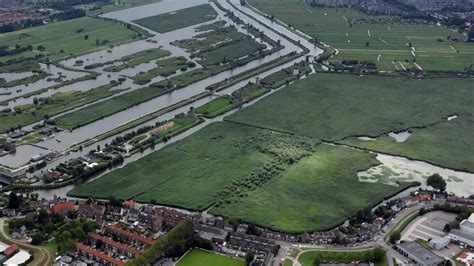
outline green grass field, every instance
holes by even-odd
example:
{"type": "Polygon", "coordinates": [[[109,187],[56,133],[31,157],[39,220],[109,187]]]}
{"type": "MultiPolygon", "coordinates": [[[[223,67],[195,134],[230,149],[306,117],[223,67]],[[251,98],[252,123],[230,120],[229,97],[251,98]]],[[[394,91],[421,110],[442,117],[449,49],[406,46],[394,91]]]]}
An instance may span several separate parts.
{"type": "Polygon", "coordinates": [[[113,196],[124,199],[129,198],[148,202],[153,199],[164,204],[202,210],[215,202],[218,192],[238,178],[244,176],[256,167],[263,164],[269,160],[269,156],[256,150],[232,146],[242,141],[246,136],[255,134],[261,131],[252,127],[240,126],[229,123],[217,123],[209,126],[188,138],[142,158],[93,181],[75,188],[68,194],[83,197],[92,195],[102,198],[113,196]],[[110,189],[102,189],[105,185],[110,189]]]}
{"type": "Polygon", "coordinates": [[[394,77],[341,75],[335,74],[316,74],[268,97],[256,104],[226,118],[231,121],[332,141],[359,136],[368,136],[375,137],[393,132],[399,132],[411,128],[428,126],[427,129],[414,130],[414,136],[405,143],[361,142],[357,140],[356,144],[382,151],[387,151],[429,161],[447,167],[459,169],[473,169],[468,162],[472,157],[469,151],[472,146],[472,138],[468,132],[472,129],[472,121],[474,97],[472,90],[472,79],[430,79],[420,80],[394,77]],[[446,121],[447,117],[454,114],[462,115],[458,121],[455,120],[429,128],[431,124],[446,121]]]}
{"type": "MultiPolygon", "coordinates": [[[[458,70],[463,71],[465,67],[469,67],[474,61],[474,44],[463,42],[465,36],[441,26],[408,24],[395,25],[383,24],[355,24],[351,26],[347,21],[354,19],[376,19],[385,17],[367,15],[348,8],[334,8],[312,7],[304,1],[298,0],[249,0],[250,4],[267,14],[271,14],[311,36],[320,38],[324,42],[336,48],[340,51],[335,59],[358,59],[369,60],[377,64],[380,70],[394,70],[402,68],[398,62],[403,62],[407,59],[411,62],[414,58],[417,64],[424,70],[458,70]],[[409,42],[415,50],[413,56],[409,42]],[[461,41],[454,41],[457,37],[461,41]],[[368,41],[370,46],[365,46],[368,41]]],[[[413,68],[414,64],[411,63],[406,65],[413,68]]]]}
{"type": "Polygon", "coordinates": [[[235,107],[233,101],[226,97],[219,97],[195,109],[194,112],[200,115],[202,115],[206,117],[214,117],[223,113],[235,107]]]}
{"type": "Polygon", "coordinates": [[[213,208],[209,211],[215,214],[233,218],[240,218],[281,231],[299,232],[323,230],[337,226],[360,209],[375,204],[386,196],[394,193],[400,189],[393,186],[376,184],[362,183],[358,181],[357,172],[378,164],[375,155],[346,148],[336,147],[322,144],[318,146],[314,154],[291,166],[279,176],[271,180],[263,186],[251,192],[238,203],[225,204],[217,208],[213,208]]]}
{"type": "Polygon", "coordinates": [[[122,199],[133,199],[144,202],[156,201],[162,204],[200,210],[215,205],[209,212],[233,218],[239,218],[279,230],[293,232],[322,229],[327,229],[336,225],[360,209],[376,203],[400,189],[390,185],[359,183],[356,174],[357,170],[365,170],[377,163],[373,155],[346,148],[338,148],[297,137],[227,122],[212,124],[189,137],[107,174],[100,178],[75,188],[67,194],[72,196],[106,198],[112,195],[122,199]],[[326,192],[336,190],[345,191],[339,194],[326,192]]]}
{"type": "Polygon", "coordinates": [[[133,21],[139,25],[150,29],[156,32],[164,33],[182,28],[201,23],[215,19],[218,13],[213,9],[211,5],[206,4],[196,6],[154,16],[144,18],[133,21]]]}
{"type": "Polygon", "coordinates": [[[179,260],[176,265],[179,266],[237,266],[245,266],[245,261],[229,257],[212,252],[196,249],[192,249],[186,253],[184,257],[179,260]]]}
{"type": "Polygon", "coordinates": [[[131,40],[135,32],[117,23],[89,17],[82,18],[53,23],[38,27],[31,28],[0,35],[0,44],[14,47],[17,44],[21,46],[32,45],[34,51],[25,52],[12,56],[8,56],[0,57],[0,62],[4,62],[10,59],[24,57],[34,57],[39,54],[49,55],[50,59],[55,60],[68,57],[72,54],[76,55],[80,54],[108,48],[109,46],[131,40]],[[44,46],[46,50],[41,52],[37,50],[38,45],[44,46]],[[96,45],[96,40],[99,40],[100,45],[96,45]],[[84,35],[88,35],[87,41],[84,35]],[[102,41],[108,41],[103,44],[102,41]]]}
{"type": "Polygon", "coordinates": [[[377,151],[400,155],[437,164],[464,171],[474,172],[474,166],[472,163],[474,160],[474,143],[472,140],[472,132],[474,132],[474,117],[471,115],[463,115],[451,121],[444,121],[435,125],[420,129],[410,129],[412,135],[404,142],[398,143],[392,138],[388,136],[383,136],[371,141],[364,141],[356,138],[352,138],[342,141],[342,143],[377,151]]]}
{"type": "MultiPolygon", "coordinates": [[[[314,264],[316,257],[320,262],[341,263],[351,263],[355,261],[366,262],[373,262],[373,258],[375,257],[374,252],[375,249],[365,249],[367,250],[341,251],[310,251],[302,253],[299,258],[299,262],[304,266],[311,266],[316,264],[314,264]]],[[[376,266],[384,266],[388,265],[387,258],[385,255],[382,260],[373,264],[376,266]]],[[[382,252],[379,253],[382,254],[382,252]]]]}
{"type": "Polygon", "coordinates": [[[156,61],[157,67],[152,69],[145,72],[141,72],[132,77],[132,78],[136,84],[145,84],[150,82],[152,78],[160,76],[169,76],[175,73],[183,67],[187,69],[186,65],[187,59],[183,57],[171,57],[173,58],[164,59],[156,61]]]}
{"type": "MultiPolygon", "coordinates": [[[[158,48],[151,49],[142,51],[123,57],[119,60],[123,63],[121,64],[105,68],[104,70],[112,72],[118,72],[122,70],[134,67],[141,64],[149,62],[153,60],[168,56],[172,53],[171,52],[158,48]]],[[[113,63],[114,61],[110,62],[113,63]]]]}
{"type": "Polygon", "coordinates": [[[265,45],[256,43],[254,40],[248,38],[244,38],[235,41],[223,46],[204,52],[197,54],[204,59],[199,60],[199,63],[205,66],[214,65],[234,60],[254,53],[260,50],[265,48],[265,45]]]}

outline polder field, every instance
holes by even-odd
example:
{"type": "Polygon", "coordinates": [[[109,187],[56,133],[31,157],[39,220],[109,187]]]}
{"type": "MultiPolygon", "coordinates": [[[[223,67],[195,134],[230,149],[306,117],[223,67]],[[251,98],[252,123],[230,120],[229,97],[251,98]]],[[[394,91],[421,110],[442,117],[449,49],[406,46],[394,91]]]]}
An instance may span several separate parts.
{"type": "Polygon", "coordinates": [[[342,75],[334,74],[317,74],[296,83],[288,89],[278,92],[256,104],[226,118],[230,121],[311,137],[328,141],[339,141],[347,144],[349,139],[361,146],[380,151],[403,155],[450,168],[474,171],[472,163],[472,150],[474,146],[470,132],[474,127],[473,119],[474,111],[472,107],[474,102],[473,79],[450,79],[446,78],[421,80],[398,77],[342,75]],[[403,143],[396,143],[385,136],[391,132],[399,132],[404,130],[414,131],[413,138],[403,143]],[[373,142],[366,142],[356,139],[360,136],[383,137],[373,142]],[[455,120],[447,121],[448,116],[459,115],[455,120]]]}
{"type": "Polygon", "coordinates": [[[217,13],[210,4],[204,4],[187,8],[172,12],[144,18],[133,21],[139,25],[150,29],[156,32],[163,33],[186,27],[211,20],[217,17],[217,13]]]}
{"type": "Polygon", "coordinates": [[[422,80],[383,76],[362,76],[318,73],[295,83],[225,118],[225,122],[212,124],[184,139],[71,191],[70,196],[106,198],[112,196],[146,202],[155,201],[162,204],[197,210],[208,209],[209,213],[235,219],[241,219],[279,231],[298,232],[329,229],[339,224],[359,210],[375,204],[411,184],[405,183],[394,186],[377,183],[359,182],[357,174],[379,164],[375,154],[338,145],[340,143],[406,156],[450,168],[472,171],[472,149],[473,109],[472,79],[428,79],[422,80]],[[392,142],[387,135],[392,131],[398,132],[408,130],[414,134],[404,143],[392,142]],[[365,144],[356,136],[370,136],[378,140],[365,144]],[[456,119],[447,120],[451,115],[458,115],[456,119]],[[337,144],[324,144],[320,140],[337,144]]]}
{"type": "Polygon", "coordinates": [[[73,189],[68,195],[84,197],[92,196],[102,198],[113,196],[147,202],[152,200],[163,204],[198,210],[203,210],[213,205],[209,212],[235,218],[242,218],[277,230],[297,232],[312,230],[327,229],[340,223],[358,210],[381,200],[386,196],[395,193],[402,188],[388,185],[360,183],[355,175],[358,170],[366,169],[377,164],[374,155],[345,148],[336,148],[326,145],[320,145],[317,140],[283,134],[227,122],[212,124],[182,141],[178,142],[91,182],[73,189]],[[343,186],[347,192],[337,198],[325,196],[324,192],[337,190],[343,186]],[[348,168],[336,170],[331,168],[343,159],[348,168]],[[285,203],[275,201],[275,197],[287,199],[285,203]]]}
{"type": "Polygon", "coordinates": [[[313,37],[318,37],[322,41],[339,50],[335,59],[354,59],[369,60],[377,64],[379,70],[401,70],[417,67],[413,61],[424,70],[454,70],[463,71],[465,67],[469,67],[474,61],[474,45],[463,41],[467,37],[443,27],[434,25],[408,24],[386,24],[382,23],[389,17],[368,15],[346,8],[332,8],[312,7],[304,1],[296,0],[249,0],[250,4],[261,11],[271,15],[313,37]],[[351,19],[365,22],[351,24],[351,19]]]}
{"type": "Polygon", "coordinates": [[[118,23],[97,18],[85,17],[77,19],[69,20],[17,31],[0,35],[0,43],[14,48],[17,44],[21,47],[32,46],[32,50],[13,55],[0,57],[0,62],[5,62],[11,59],[33,57],[42,54],[49,56],[51,60],[59,60],[68,56],[91,52],[103,49],[116,44],[131,40],[136,37],[137,33],[123,25],[118,23]]]}
{"type": "Polygon", "coordinates": [[[212,265],[233,266],[245,266],[245,261],[241,260],[211,252],[203,250],[197,249],[192,249],[185,254],[176,264],[178,266],[205,266],[212,265]]]}

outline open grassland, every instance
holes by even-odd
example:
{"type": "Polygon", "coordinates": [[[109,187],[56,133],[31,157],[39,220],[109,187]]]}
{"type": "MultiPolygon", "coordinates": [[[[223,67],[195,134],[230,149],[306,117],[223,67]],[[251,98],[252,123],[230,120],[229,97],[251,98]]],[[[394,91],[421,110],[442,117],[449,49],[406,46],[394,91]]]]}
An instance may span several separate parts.
{"type": "Polygon", "coordinates": [[[212,265],[219,266],[244,266],[245,264],[244,260],[237,259],[212,252],[198,249],[192,249],[185,254],[176,264],[178,266],[208,266],[212,265]]]}
{"type": "Polygon", "coordinates": [[[42,26],[17,31],[0,35],[0,44],[13,47],[18,44],[23,47],[31,44],[33,51],[26,51],[15,55],[0,57],[0,62],[4,62],[10,59],[32,57],[42,54],[49,56],[53,60],[67,57],[70,55],[75,55],[107,48],[110,46],[130,40],[137,34],[124,26],[114,22],[95,18],[86,17],[82,18],[53,23],[42,26]],[[39,44],[44,48],[44,52],[42,49],[38,50],[39,44]],[[98,39],[98,45],[96,44],[98,39]]]}
{"type": "Polygon", "coordinates": [[[121,90],[110,90],[117,85],[116,81],[112,83],[83,92],[77,91],[60,92],[46,98],[39,98],[36,103],[32,102],[31,104],[19,105],[15,109],[8,113],[4,112],[0,113],[0,132],[4,132],[9,130],[18,126],[23,126],[40,121],[46,117],[50,117],[98,100],[113,95],[121,90]]]}
{"type": "Polygon", "coordinates": [[[214,117],[234,108],[236,106],[233,101],[233,100],[228,97],[223,96],[215,99],[195,109],[194,112],[205,117],[210,117],[208,118],[214,117]]]}
{"type": "Polygon", "coordinates": [[[213,9],[211,5],[206,4],[196,6],[154,16],[144,18],[133,21],[135,23],[159,33],[164,33],[182,28],[201,23],[215,19],[217,16],[217,12],[213,9]]]}
{"type": "Polygon", "coordinates": [[[382,136],[374,140],[365,141],[354,138],[341,141],[341,143],[377,151],[404,156],[437,164],[464,171],[474,172],[474,166],[472,163],[474,160],[474,143],[472,135],[474,131],[474,116],[465,115],[457,118],[451,121],[444,121],[432,126],[425,128],[421,128],[409,129],[412,134],[405,142],[400,143],[388,136],[382,136]]]}
{"type": "Polygon", "coordinates": [[[262,50],[266,47],[265,45],[256,43],[255,41],[249,38],[244,38],[225,44],[214,49],[209,50],[204,52],[200,52],[198,55],[204,59],[199,60],[199,63],[205,66],[214,65],[234,60],[255,53],[260,50],[262,50]]]}
{"type": "Polygon", "coordinates": [[[376,203],[402,188],[381,184],[359,183],[356,174],[358,170],[365,170],[377,163],[375,157],[369,153],[326,145],[319,145],[317,141],[227,122],[212,124],[187,138],[105,175],[100,178],[75,188],[68,194],[72,196],[106,198],[114,196],[124,199],[133,199],[144,202],[156,201],[162,204],[198,210],[202,210],[212,205],[211,212],[233,218],[239,218],[282,231],[299,232],[308,230],[327,229],[338,224],[358,210],[376,203]],[[337,194],[330,191],[345,191],[337,194]]]}
{"type": "Polygon", "coordinates": [[[408,128],[428,125],[445,119],[449,116],[455,114],[471,114],[474,97],[472,89],[473,79],[431,79],[419,80],[395,77],[343,75],[337,74],[317,74],[297,82],[288,88],[280,91],[252,106],[230,116],[228,120],[326,140],[338,140],[350,136],[376,136],[393,131],[398,132],[408,128]]]}
{"type": "Polygon", "coordinates": [[[260,152],[256,149],[237,147],[233,145],[242,141],[246,136],[254,134],[261,130],[250,127],[236,125],[229,123],[217,123],[209,126],[188,138],[142,158],[93,181],[73,189],[69,194],[84,197],[93,196],[103,198],[114,196],[124,199],[129,198],[148,202],[153,199],[164,204],[202,210],[215,202],[218,192],[235,180],[247,174],[253,169],[269,160],[269,156],[260,152]],[[109,187],[107,190],[101,189],[105,186],[109,187]]]}
{"type": "MultiPolygon", "coordinates": [[[[356,59],[369,60],[377,64],[380,70],[397,70],[393,62],[415,61],[423,70],[463,70],[474,62],[474,44],[463,42],[466,37],[441,26],[429,25],[403,24],[398,25],[373,23],[374,20],[387,18],[383,16],[373,16],[364,14],[348,8],[334,8],[312,7],[304,1],[296,0],[249,0],[252,5],[266,13],[274,15],[279,19],[291,25],[313,37],[317,37],[340,51],[335,59],[356,59]],[[371,22],[359,24],[354,22],[351,27],[350,21],[364,19],[371,22]]],[[[409,65],[414,68],[414,63],[409,65]]]]}
{"type": "Polygon", "coordinates": [[[252,106],[230,116],[226,119],[237,122],[332,141],[354,137],[346,143],[379,151],[408,156],[415,159],[419,159],[447,167],[472,171],[471,152],[473,143],[471,135],[474,98],[472,87],[473,79],[431,79],[419,80],[395,77],[369,76],[361,77],[352,75],[318,74],[298,82],[286,89],[282,90],[252,106]],[[400,132],[408,129],[415,134],[404,143],[396,143],[387,137],[383,137],[376,141],[365,142],[357,140],[358,136],[378,137],[393,132],[400,132]],[[447,117],[458,113],[459,117],[447,123],[447,117]],[[426,128],[414,129],[420,127],[426,128]]]}
{"type": "Polygon", "coordinates": [[[307,251],[301,254],[298,261],[304,266],[320,265],[315,263],[316,260],[320,263],[326,262],[329,263],[353,263],[354,261],[367,262],[373,262],[375,266],[384,266],[388,265],[387,258],[384,251],[378,250],[371,248],[373,249],[357,250],[325,251],[326,250],[316,251],[307,251]],[[381,261],[374,262],[381,257],[381,261]]]}
{"type": "Polygon", "coordinates": [[[327,229],[338,225],[357,211],[365,207],[373,205],[382,200],[386,196],[394,193],[401,188],[387,185],[362,183],[358,181],[357,172],[366,169],[378,163],[373,154],[350,149],[321,144],[317,147],[314,154],[291,166],[284,172],[261,187],[250,192],[237,203],[225,204],[217,208],[212,208],[209,212],[233,218],[239,218],[282,231],[301,232],[327,229]]]}

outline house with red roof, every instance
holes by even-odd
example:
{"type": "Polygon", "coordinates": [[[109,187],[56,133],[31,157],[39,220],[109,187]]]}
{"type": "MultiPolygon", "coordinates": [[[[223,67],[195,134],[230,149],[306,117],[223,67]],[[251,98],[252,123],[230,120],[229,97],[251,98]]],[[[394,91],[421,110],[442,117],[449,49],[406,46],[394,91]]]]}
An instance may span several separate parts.
{"type": "Polygon", "coordinates": [[[115,241],[110,238],[93,233],[90,233],[89,236],[91,240],[92,244],[92,246],[97,246],[97,243],[101,242],[101,248],[102,250],[106,250],[107,252],[115,257],[120,256],[124,256],[128,258],[132,258],[141,254],[141,252],[137,249],[128,245],[118,242],[115,241]]]}
{"type": "Polygon", "coordinates": [[[134,232],[129,231],[125,230],[118,226],[112,225],[107,225],[106,228],[106,232],[120,236],[124,240],[131,245],[137,246],[141,248],[147,248],[151,246],[155,242],[152,238],[145,237],[134,232]]]}
{"type": "Polygon", "coordinates": [[[74,210],[74,206],[72,201],[65,201],[67,202],[62,202],[54,204],[51,208],[51,213],[58,214],[62,216],[68,216],[66,215],[70,212],[68,211],[74,210]]]}
{"type": "Polygon", "coordinates": [[[92,260],[96,261],[99,265],[112,266],[121,266],[125,264],[120,260],[88,246],[81,243],[76,243],[76,248],[78,252],[80,255],[92,260]]]}
{"type": "Polygon", "coordinates": [[[126,201],[122,201],[124,202],[122,203],[124,207],[129,208],[133,208],[138,204],[135,201],[131,200],[124,200],[126,201]]]}

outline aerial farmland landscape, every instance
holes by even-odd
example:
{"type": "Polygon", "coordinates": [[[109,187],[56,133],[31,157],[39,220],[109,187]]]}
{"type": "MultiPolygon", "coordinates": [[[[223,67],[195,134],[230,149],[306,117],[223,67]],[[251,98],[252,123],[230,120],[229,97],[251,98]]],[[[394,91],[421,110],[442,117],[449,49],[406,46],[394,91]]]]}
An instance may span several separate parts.
{"type": "Polygon", "coordinates": [[[0,0],[0,264],[9,265],[136,265],[218,266],[259,265],[291,266],[328,265],[472,265],[474,261],[474,1],[470,0],[149,0],[0,0]]]}

